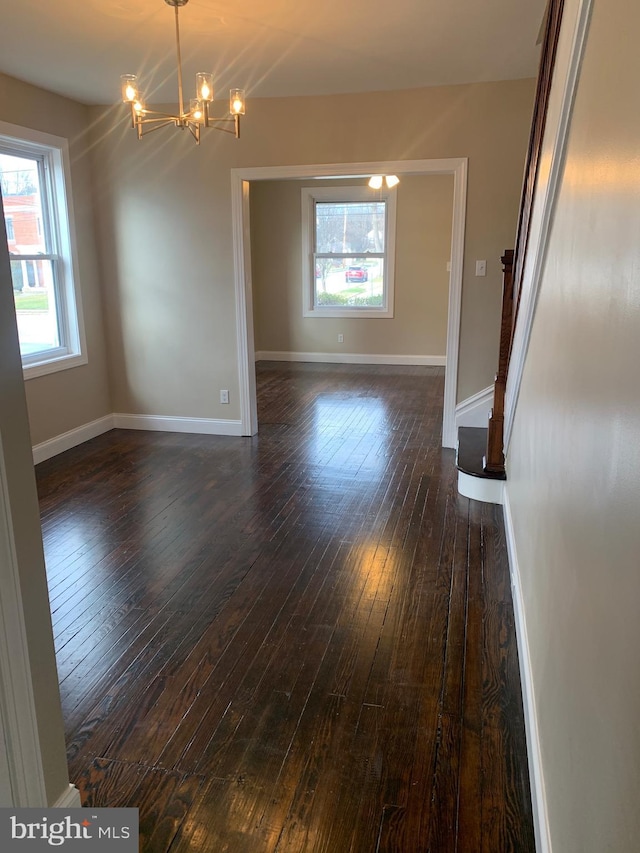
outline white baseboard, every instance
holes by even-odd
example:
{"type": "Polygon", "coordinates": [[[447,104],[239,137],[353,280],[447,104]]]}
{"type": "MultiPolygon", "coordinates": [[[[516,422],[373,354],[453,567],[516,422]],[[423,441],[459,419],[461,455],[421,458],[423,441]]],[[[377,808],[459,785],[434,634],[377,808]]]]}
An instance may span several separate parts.
{"type": "Polygon", "coordinates": [[[497,504],[503,504],[504,486],[505,481],[501,480],[474,476],[458,470],[458,492],[465,497],[478,501],[497,504]]]}
{"type": "Polygon", "coordinates": [[[113,416],[115,428],[155,431],[161,431],[200,434],[234,436],[242,436],[242,425],[241,420],[178,417],[147,415],[142,415],[115,413],[113,416]]]}
{"type": "Polygon", "coordinates": [[[214,435],[242,436],[242,425],[240,420],[154,416],[115,413],[76,428],[32,447],[34,465],[42,462],[115,428],[214,435]]]}
{"type": "Polygon", "coordinates": [[[74,447],[86,441],[96,437],[114,428],[114,415],[108,415],[73,429],[60,435],[34,446],[32,450],[34,463],[37,464],[74,447]]]}
{"type": "Polygon", "coordinates": [[[488,421],[494,398],[494,387],[490,386],[477,393],[456,405],[455,415],[456,425],[456,431],[458,427],[487,427],[488,421]]]}
{"type": "Polygon", "coordinates": [[[508,486],[504,489],[503,512],[510,571],[519,660],[519,664],[524,710],[528,759],[536,849],[537,853],[552,853],[552,848],[549,828],[537,716],[525,613],[512,517],[509,503],[508,486]]]}
{"type": "Polygon", "coordinates": [[[345,353],[296,352],[274,351],[256,351],[255,360],[260,361],[310,362],[319,363],[372,364],[403,365],[446,366],[446,356],[416,355],[393,355],[345,353]]]}
{"type": "Polygon", "coordinates": [[[52,806],[54,808],[78,808],[82,806],[80,794],[79,790],[73,785],[71,783],[65,791],[52,806]]]}

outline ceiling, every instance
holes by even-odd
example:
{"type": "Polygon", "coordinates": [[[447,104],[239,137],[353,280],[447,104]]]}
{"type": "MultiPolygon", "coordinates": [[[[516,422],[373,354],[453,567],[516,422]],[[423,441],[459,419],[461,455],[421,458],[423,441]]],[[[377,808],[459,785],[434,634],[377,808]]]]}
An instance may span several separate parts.
{"type": "MultiPolygon", "coordinates": [[[[539,50],[536,43],[547,0],[233,0],[191,0],[179,13],[186,97],[190,97],[194,72],[211,71],[222,99],[230,87],[246,88],[248,97],[294,96],[403,89],[416,87],[532,77],[536,75],[539,50]]],[[[0,33],[0,71],[85,103],[108,104],[119,100],[119,74],[137,72],[149,103],[176,101],[174,11],[162,0],[39,0],[4,0],[0,33]]]]}

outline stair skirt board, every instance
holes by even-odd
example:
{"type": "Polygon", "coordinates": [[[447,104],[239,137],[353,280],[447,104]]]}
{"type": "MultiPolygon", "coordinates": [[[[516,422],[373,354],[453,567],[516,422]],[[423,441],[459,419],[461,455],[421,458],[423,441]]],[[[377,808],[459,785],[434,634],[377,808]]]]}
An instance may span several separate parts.
{"type": "Polygon", "coordinates": [[[467,474],[459,469],[458,474],[458,490],[461,495],[474,500],[502,505],[504,501],[504,480],[500,480],[480,477],[467,474]]]}
{"type": "Polygon", "coordinates": [[[461,402],[456,405],[455,413],[456,431],[460,426],[471,427],[487,427],[490,413],[493,405],[494,395],[494,386],[489,386],[461,402]]]}

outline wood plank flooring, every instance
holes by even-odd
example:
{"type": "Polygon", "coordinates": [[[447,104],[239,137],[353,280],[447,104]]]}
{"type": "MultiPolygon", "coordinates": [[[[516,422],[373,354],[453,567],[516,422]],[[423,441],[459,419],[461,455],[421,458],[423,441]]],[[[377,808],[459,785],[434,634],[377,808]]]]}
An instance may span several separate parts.
{"type": "Polygon", "coordinates": [[[260,434],[251,439],[114,430],[36,467],[71,778],[88,806],[139,806],[142,851],[234,853],[529,853],[534,847],[516,641],[500,508],[468,501],[457,494],[453,452],[440,448],[443,368],[349,365],[258,364],[260,434]]]}

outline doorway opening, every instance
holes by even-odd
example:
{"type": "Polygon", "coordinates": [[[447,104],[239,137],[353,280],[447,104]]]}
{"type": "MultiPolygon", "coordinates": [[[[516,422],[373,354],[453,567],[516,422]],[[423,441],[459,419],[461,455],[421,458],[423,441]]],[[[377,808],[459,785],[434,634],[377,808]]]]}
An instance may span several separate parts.
{"type": "Polygon", "coordinates": [[[246,168],[232,170],[232,204],[237,337],[242,435],[254,435],[258,430],[255,363],[249,198],[250,183],[257,181],[362,178],[375,174],[395,174],[399,177],[413,175],[453,175],[453,210],[451,226],[451,263],[447,320],[446,364],[444,395],[442,445],[453,448],[456,440],[455,420],[464,243],[467,173],[467,158],[449,159],[293,166],[246,168]]]}

